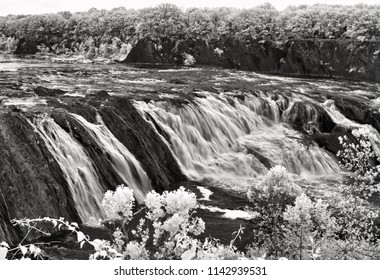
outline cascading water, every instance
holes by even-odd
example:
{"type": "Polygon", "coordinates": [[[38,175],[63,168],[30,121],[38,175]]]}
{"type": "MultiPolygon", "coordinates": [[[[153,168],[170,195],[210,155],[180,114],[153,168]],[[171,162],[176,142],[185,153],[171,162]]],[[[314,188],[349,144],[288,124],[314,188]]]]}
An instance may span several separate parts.
{"type": "Polygon", "coordinates": [[[90,123],[81,116],[74,114],[69,114],[74,118],[93,136],[98,144],[103,150],[111,164],[114,170],[124,182],[127,185],[133,189],[136,200],[140,203],[144,202],[146,193],[152,190],[150,180],[138,161],[128,150],[112,133],[106,126],[99,115],[97,115],[97,123],[90,123]]]}
{"type": "Polygon", "coordinates": [[[42,116],[35,119],[30,123],[41,137],[54,158],[58,163],[67,182],[77,210],[80,217],[83,222],[88,222],[92,217],[98,219],[103,217],[101,205],[102,198],[105,190],[103,189],[92,162],[80,144],[68,133],[64,130],[50,118],[42,116]]]}
{"type": "Polygon", "coordinates": [[[334,100],[326,100],[322,105],[323,107],[328,113],[335,123],[340,125],[344,127],[350,128],[359,127],[364,126],[359,124],[358,124],[351,120],[350,120],[343,115],[336,107],[335,102],[334,100]]]}
{"type": "Polygon", "coordinates": [[[285,103],[283,98],[278,98],[277,102],[273,100],[268,100],[268,96],[263,96],[244,95],[245,98],[229,96],[225,93],[218,95],[207,93],[204,98],[196,98],[189,104],[184,104],[180,107],[176,107],[167,102],[134,102],[136,106],[144,118],[152,124],[157,123],[169,137],[168,144],[179,162],[183,171],[190,179],[199,180],[210,178],[219,180],[234,177],[254,177],[266,174],[269,165],[273,166],[279,164],[284,165],[290,172],[305,176],[316,175],[333,175],[340,171],[338,164],[326,151],[311,143],[307,146],[302,143],[301,134],[280,123],[280,110],[284,110],[285,103]],[[154,123],[150,119],[154,119],[154,123]]]}
{"type": "Polygon", "coordinates": [[[322,105],[336,124],[340,125],[345,128],[352,129],[361,128],[365,128],[369,130],[374,137],[370,137],[370,140],[375,153],[379,156],[380,156],[380,134],[375,128],[370,125],[366,124],[360,124],[345,117],[336,107],[334,100],[326,100],[322,105]]]}

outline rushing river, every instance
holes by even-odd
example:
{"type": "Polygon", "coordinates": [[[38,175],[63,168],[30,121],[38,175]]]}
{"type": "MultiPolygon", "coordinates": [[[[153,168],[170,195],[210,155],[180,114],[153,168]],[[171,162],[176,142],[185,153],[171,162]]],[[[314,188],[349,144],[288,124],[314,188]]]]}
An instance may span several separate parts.
{"type": "MultiPolygon", "coordinates": [[[[349,95],[370,102],[373,108],[380,111],[380,84],[371,83],[272,76],[248,72],[210,68],[178,68],[174,69],[138,68],[119,64],[103,65],[66,63],[8,56],[1,56],[0,61],[0,98],[3,108],[14,108],[39,115],[31,124],[43,140],[60,167],[67,181],[81,219],[86,222],[91,216],[102,217],[100,203],[104,190],[98,177],[96,164],[73,135],[60,127],[47,115],[53,98],[35,95],[34,89],[39,86],[65,91],[59,96],[54,97],[55,102],[66,104],[101,91],[107,91],[110,96],[128,96],[139,113],[151,126],[167,146],[191,185],[197,187],[203,209],[221,213],[225,218],[247,217],[246,213],[234,207],[234,203],[212,201],[214,192],[219,188],[234,195],[244,196],[248,187],[255,183],[275,165],[282,165],[293,174],[295,180],[313,196],[324,196],[335,192],[335,186],[341,182],[344,175],[334,154],[319,146],[314,141],[305,141],[305,136],[325,132],[322,111],[337,125],[346,128],[368,126],[378,135],[377,131],[369,125],[358,123],[345,117],[335,105],[333,97],[339,95],[349,95]],[[302,128],[294,129],[294,123],[301,121],[302,128]],[[301,115],[300,104],[303,110],[301,115]]],[[[99,144],[100,151],[111,164],[114,172],[128,185],[134,189],[138,201],[142,202],[146,193],[155,187],[135,155],[135,151],[126,148],[98,116],[95,124],[72,112],[71,117],[85,129],[87,134],[99,144]]]]}

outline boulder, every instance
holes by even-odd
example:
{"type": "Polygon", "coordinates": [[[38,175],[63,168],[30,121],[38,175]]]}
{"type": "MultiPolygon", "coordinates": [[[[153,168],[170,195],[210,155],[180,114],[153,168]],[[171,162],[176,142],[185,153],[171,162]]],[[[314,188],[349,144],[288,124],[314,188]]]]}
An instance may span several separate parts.
{"type": "Polygon", "coordinates": [[[326,111],[320,106],[316,104],[297,101],[292,106],[283,116],[284,120],[288,123],[295,129],[299,131],[311,134],[315,133],[326,132],[331,132],[335,125],[333,121],[326,111]]]}
{"type": "Polygon", "coordinates": [[[342,95],[338,96],[329,97],[335,100],[335,105],[345,117],[361,124],[369,124],[373,126],[376,130],[380,132],[380,113],[378,109],[371,106],[370,102],[366,99],[352,96],[345,96],[342,95]]]}
{"type": "Polygon", "coordinates": [[[50,97],[59,96],[65,94],[66,92],[60,89],[52,89],[41,86],[38,86],[38,87],[34,89],[35,94],[36,94],[43,97],[50,96],[50,97]]]}

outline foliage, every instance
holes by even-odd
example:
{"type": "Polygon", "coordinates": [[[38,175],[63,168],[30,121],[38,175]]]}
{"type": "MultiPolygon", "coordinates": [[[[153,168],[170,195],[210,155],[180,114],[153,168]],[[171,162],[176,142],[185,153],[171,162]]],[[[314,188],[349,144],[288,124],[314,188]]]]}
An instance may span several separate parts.
{"type": "Polygon", "coordinates": [[[258,185],[253,187],[248,193],[248,197],[253,204],[251,207],[259,214],[252,220],[257,226],[254,231],[253,244],[248,248],[247,255],[259,257],[274,258],[285,257],[291,259],[380,259],[380,246],[377,240],[378,230],[374,223],[374,219],[378,216],[378,212],[371,209],[367,199],[378,192],[378,173],[377,156],[373,149],[374,138],[368,129],[356,129],[351,132],[355,139],[354,143],[349,143],[347,136],[339,139],[344,149],[337,154],[341,157],[341,166],[349,172],[351,179],[349,183],[342,184],[337,195],[327,199],[314,202],[294,183],[290,174],[281,166],[277,166],[271,169],[258,185]]]}
{"type": "Polygon", "coordinates": [[[354,136],[355,142],[349,142],[347,136],[339,137],[339,140],[344,150],[339,151],[337,155],[340,157],[341,163],[343,168],[348,171],[353,182],[349,187],[343,190],[346,194],[356,196],[362,196],[365,198],[369,198],[374,194],[379,192],[379,184],[375,182],[378,181],[380,166],[376,164],[379,158],[375,153],[372,143],[374,143],[375,135],[367,127],[365,128],[353,129],[352,134],[354,136]]]}
{"type": "Polygon", "coordinates": [[[11,53],[15,51],[17,47],[18,40],[14,39],[16,38],[10,37],[0,36],[0,52],[9,53],[11,53]]]}
{"type": "MultiPolygon", "coordinates": [[[[58,230],[68,230],[76,234],[77,238],[77,241],[80,245],[81,248],[85,242],[89,242],[89,237],[84,235],[79,229],[78,223],[73,222],[71,223],[66,221],[62,218],[56,219],[48,217],[43,218],[29,219],[26,218],[22,219],[14,219],[11,221],[14,226],[27,227],[27,232],[23,239],[19,243],[16,247],[10,249],[7,243],[3,242],[0,245],[1,248],[5,248],[7,249],[5,253],[8,259],[46,259],[42,251],[38,246],[45,245],[50,245],[56,242],[51,242],[47,243],[41,242],[28,244],[24,244],[29,234],[33,231],[35,231],[45,236],[51,236],[50,231],[42,227],[43,225],[50,224],[51,230],[55,228],[58,230]],[[12,253],[12,256],[9,255],[12,253]]],[[[1,249],[0,252],[1,255],[1,249]]]]}
{"type": "Polygon", "coordinates": [[[332,217],[327,204],[319,200],[313,203],[304,193],[296,198],[295,205],[293,206],[288,206],[284,214],[284,220],[288,222],[285,227],[285,239],[287,243],[288,254],[287,257],[293,259],[320,259],[321,246],[322,246],[331,239],[334,238],[335,228],[336,226],[334,217],[332,217]]]}
{"type": "MultiPolygon", "coordinates": [[[[165,191],[162,195],[152,191],[147,194],[145,203],[146,207],[145,212],[145,217],[139,219],[137,226],[131,230],[129,234],[125,229],[126,221],[130,221],[130,216],[121,215],[126,212],[130,213],[134,200],[128,195],[116,195],[116,193],[127,192],[127,189],[123,187],[118,187],[115,193],[110,192],[103,201],[102,205],[106,208],[114,209],[116,205],[127,205],[129,209],[125,209],[119,214],[119,219],[115,219],[114,212],[107,216],[119,226],[113,234],[114,238],[113,242],[102,240],[96,240],[95,253],[89,258],[94,259],[113,259],[121,257],[125,259],[212,259],[218,258],[223,259],[241,257],[232,243],[228,246],[223,245],[213,239],[207,239],[203,243],[194,237],[204,232],[205,228],[205,224],[202,219],[192,216],[197,207],[197,203],[195,195],[187,191],[182,187],[177,190],[170,192],[165,191]],[[111,195],[117,201],[108,199],[111,195]]],[[[128,193],[133,191],[128,190],[128,193]]]]}
{"type": "Polygon", "coordinates": [[[121,50],[123,44],[134,44],[137,40],[148,37],[155,41],[203,40],[207,42],[214,40],[237,39],[244,43],[261,42],[268,40],[284,42],[290,39],[347,39],[362,42],[380,40],[380,6],[358,5],[354,6],[334,5],[321,5],[290,7],[279,13],[272,5],[267,3],[250,9],[214,8],[191,8],[185,11],[172,4],[161,4],[155,7],[138,10],[127,9],[122,7],[109,10],[98,10],[93,8],[86,12],[71,13],[66,11],[55,14],[29,15],[9,15],[5,17],[0,17],[0,51],[13,52],[18,41],[24,39],[43,45],[45,49],[54,54],[69,54],[74,53],[83,55],[89,58],[96,56],[108,57],[117,55],[121,50]]]}
{"type": "Polygon", "coordinates": [[[334,210],[336,219],[336,231],[339,238],[335,243],[326,246],[327,255],[332,254],[331,258],[344,259],[378,259],[380,255],[380,248],[377,239],[378,233],[378,228],[374,225],[374,221],[379,215],[378,211],[373,210],[368,201],[373,196],[378,194],[379,190],[378,179],[380,165],[377,165],[378,158],[374,150],[374,136],[368,127],[355,129],[351,132],[354,138],[350,143],[347,136],[338,138],[343,148],[338,154],[341,159],[342,167],[348,171],[351,180],[351,184],[343,184],[340,189],[341,197],[337,197],[331,198],[329,202],[334,210]],[[331,248],[336,250],[332,253],[331,248]]]}
{"type": "Polygon", "coordinates": [[[135,199],[133,195],[133,191],[129,188],[128,188],[121,184],[115,191],[108,191],[106,192],[102,201],[102,206],[108,219],[113,220],[117,220],[121,219],[125,222],[131,221],[133,213],[132,211],[132,207],[135,201],[135,199]]]}
{"type": "Polygon", "coordinates": [[[260,183],[248,191],[248,198],[252,204],[253,211],[259,213],[253,220],[256,226],[253,235],[253,241],[254,245],[259,251],[263,250],[267,252],[267,256],[277,258],[284,256],[284,238],[285,234],[284,227],[284,219],[283,214],[288,205],[293,205],[297,197],[304,192],[302,190],[298,185],[296,185],[290,175],[283,166],[274,166],[262,180],[260,183]]]}

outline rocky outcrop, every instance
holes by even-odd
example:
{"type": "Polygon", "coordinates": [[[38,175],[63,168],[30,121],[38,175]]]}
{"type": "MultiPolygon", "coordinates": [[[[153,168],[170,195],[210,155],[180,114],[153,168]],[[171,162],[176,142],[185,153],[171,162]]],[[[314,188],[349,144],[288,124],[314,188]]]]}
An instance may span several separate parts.
{"type": "MultiPolygon", "coordinates": [[[[147,37],[137,41],[123,62],[138,64],[162,64],[179,65],[190,64],[220,66],[220,67],[277,74],[311,76],[373,81],[380,82],[380,42],[373,41],[363,42],[352,40],[321,40],[289,40],[285,42],[275,42],[268,40],[245,42],[229,37],[208,40],[198,39],[175,40],[167,37],[155,39],[147,37]],[[187,61],[188,56],[194,57],[194,61],[187,61]]],[[[35,54],[39,51],[37,47],[39,43],[29,38],[21,38],[14,54],[35,54]]]]}
{"type": "Polygon", "coordinates": [[[72,220],[78,220],[78,216],[70,194],[67,188],[66,182],[58,165],[50,154],[43,141],[33,130],[27,120],[26,116],[17,112],[7,112],[0,115],[0,171],[0,239],[13,244],[25,233],[20,229],[11,225],[10,220],[15,218],[36,217],[43,217],[48,216],[57,218],[62,217],[72,220]]]}
{"type": "Polygon", "coordinates": [[[343,147],[340,143],[337,137],[341,137],[346,136],[351,140],[349,141],[355,141],[352,135],[348,129],[340,126],[336,126],[331,132],[332,133],[320,133],[306,136],[308,140],[314,141],[322,148],[323,148],[335,155],[341,150],[343,149],[343,147]]]}
{"type": "Polygon", "coordinates": [[[176,50],[176,43],[171,40],[166,39],[162,39],[159,44],[157,44],[149,38],[145,38],[138,41],[132,49],[124,61],[124,62],[129,63],[146,63],[153,64],[157,63],[168,64],[177,64],[181,65],[183,62],[183,57],[181,53],[176,50]]]}
{"type": "Polygon", "coordinates": [[[340,95],[338,96],[330,96],[330,98],[334,99],[336,106],[344,116],[361,124],[369,124],[373,126],[377,131],[380,131],[380,114],[378,109],[372,107],[369,101],[363,98],[353,97],[355,96],[348,96],[340,95]]]}
{"type": "Polygon", "coordinates": [[[246,43],[230,38],[206,41],[202,40],[182,40],[175,42],[166,39],[162,42],[158,40],[145,39],[138,41],[125,60],[124,63],[158,63],[185,64],[186,55],[191,55],[195,60],[196,65],[210,65],[252,71],[277,74],[311,76],[375,81],[380,82],[380,42],[361,42],[349,40],[293,40],[283,43],[279,43],[268,41],[246,43]]]}
{"type": "Polygon", "coordinates": [[[335,125],[333,121],[326,111],[320,106],[315,104],[304,102],[296,101],[292,106],[286,113],[284,117],[286,122],[292,125],[293,128],[299,131],[308,133],[325,132],[331,132],[335,125]]]}
{"type": "Polygon", "coordinates": [[[24,38],[21,38],[18,43],[16,50],[15,49],[14,54],[20,55],[31,54],[35,54],[39,51],[37,47],[38,45],[38,43],[32,40],[24,38]]]}
{"type": "Polygon", "coordinates": [[[39,96],[57,96],[65,94],[66,92],[62,90],[58,89],[50,89],[45,87],[39,86],[34,89],[35,94],[39,96]]]}
{"type": "Polygon", "coordinates": [[[380,42],[365,42],[338,40],[299,40],[297,41],[290,41],[284,46],[287,50],[287,54],[284,62],[279,69],[277,73],[286,74],[311,75],[327,77],[335,77],[358,80],[380,81],[380,42]]]}

